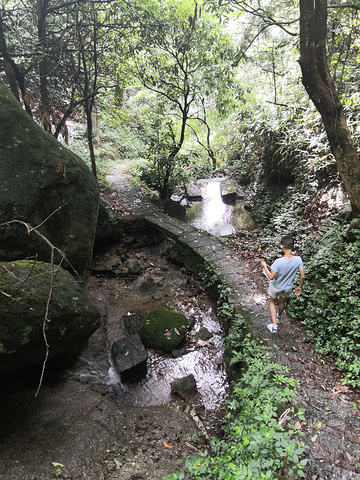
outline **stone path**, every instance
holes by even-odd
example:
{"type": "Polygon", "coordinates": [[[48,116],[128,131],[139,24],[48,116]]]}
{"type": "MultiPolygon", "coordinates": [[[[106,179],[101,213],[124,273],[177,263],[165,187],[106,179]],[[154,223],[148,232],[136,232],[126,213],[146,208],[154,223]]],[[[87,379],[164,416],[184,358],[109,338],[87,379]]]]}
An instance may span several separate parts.
{"type": "MultiPolygon", "coordinates": [[[[135,186],[124,172],[124,167],[119,165],[108,178],[109,182],[117,191],[121,203],[127,213],[133,217],[140,217],[152,227],[163,232],[169,237],[174,239],[186,251],[186,255],[182,258],[186,267],[194,271],[199,262],[206,263],[228,289],[228,299],[236,311],[243,310],[244,304],[248,299],[251,292],[251,285],[247,282],[243,262],[239,261],[231,250],[219,242],[216,238],[204,231],[200,231],[194,227],[165,214],[154,204],[140,187],[135,186]]],[[[178,260],[181,253],[179,251],[178,260]]]]}
{"type": "Polygon", "coordinates": [[[343,374],[330,359],[322,357],[315,352],[302,325],[285,314],[277,335],[269,334],[266,328],[269,318],[266,297],[267,284],[259,269],[260,280],[256,282],[250,279],[249,266],[245,260],[236,258],[233,252],[211,235],[170,217],[161,212],[144,190],[133,185],[125,173],[123,166],[118,166],[109,177],[109,181],[117,191],[126,214],[136,217],[140,217],[152,227],[162,231],[175,240],[180,248],[179,257],[182,247],[186,249],[187,255],[182,257],[187,259],[185,266],[191,269],[193,262],[205,262],[215,272],[229,291],[228,299],[235,309],[243,312],[250,328],[262,344],[267,344],[271,349],[273,357],[279,364],[287,366],[291,376],[299,380],[297,404],[305,410],[306,423],[301,427],[304,432],[304,443],[309,446],[308,455],[309,460],[307,474],[308,480],[360,480],[360,394],[341,385],[343,374]]]}

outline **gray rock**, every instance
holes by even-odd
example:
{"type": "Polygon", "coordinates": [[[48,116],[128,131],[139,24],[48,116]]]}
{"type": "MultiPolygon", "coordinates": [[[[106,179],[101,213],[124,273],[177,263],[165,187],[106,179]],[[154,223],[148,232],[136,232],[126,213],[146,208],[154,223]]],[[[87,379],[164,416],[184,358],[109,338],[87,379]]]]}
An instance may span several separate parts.
{"type": "Polygon", "coordinates": [[[215,357],[214,359],[214,363],[219,366],[224,364],[224,359],[220,357],[215,357]]]}
{"type": "MultiPolygon", "coordinates": [[[[34,227],[41,224],[38,231],[48,239],[51,243],[64,252],[69,263],[64,262],[62,266],[72,272],[69,262],[83,279],[87,275],[93,249],[99,206],[99,189],[97,181],[85,163],[76,155],[37,125],[21,107],[5,84],[0,79],[0,163],[1,177],[0,200],[0,224],[15,220],[25,222],[34,227]]],[[[26,258],[30,255],[46,262],[50,262],[51,252],[49,245],[33,230],[29,235],[24,225],[16,222],[0,227],[0,261],[11,261],[26,258]]],[[[60,257],[56,253],[56,261],[60,257]]]]}
{"type": "Polygon", "coordinates": [[[188,319],[189,327],[190,330],[193,329],[196,323],[196,317],[194,315],[190,315],[192,316],[188,319]]]}
{"type": "Polygon", "coordinates": [[[190,181],[186,186],[185,188],[186,194],[187,197],[192,200],[198,200],[202,199],[201,189],[200,188],[195,181],[190,181]]]}
{"type": "Polygon", "coordinates": [[[139,291],[144,294],[149,295],[153,293],[157,290],[157,285],[154,281],[150,280],[142,283],[141,284],[139,287],[139,291]]]}
{"type": "MultiPolygon", "coordinates": [[[[42,262],[26,261],[0,263],[0,282],[2,293],[0,293],[0,310],[1,314],[0,331],[0,375],[4,375],[38,363],[43,361],[45,357],[45,343],[43,335],[43,328],[51,281],[51,266],[42,262]]],[[[47,342],[49,346],[49,358],[68,355],[74,355],[80,351],[89,337],[100,325],[100,314],[70,273],[59,267],[53,285],[47,318],[50,320],[45,322],[47,342]]]]}
{"type": "Polygon", "coordinates": [[[192,373],[188,376],[175,380],[171,384],[171,392],[182,397],[186,401],[188,401],[195,397],[197,393],[197,388],[196,381],[192,373]]]}
{"type": "Polygon", "coordinates": [[[228,178],[220,182],[221,193],[222,197],[235,197],[236,193],[236,187],[234,181],[230,178],[228,178]]]}
{"type": "Polygon", "coordinates": [[[112,346],[112,352],[117,370],[120,375],[123,382],[130,382],[138,378],[146,375],[147,366],[146,368],[147,352],[142,343],[138,334],[136,333],[123,338],[115,342],[112,346]]]}
{"type": "Polygon", "coordinates": [[[139,275],[143,268],[143,266],[139,259],[133,258],[131,258],[127,260],[126,265],[129,274],[134,275],[139,275]]]}
{"type": "Polygon", "coordinates": [[[185,348],[176,349],[172,350],[172,352],[171,353],[174,358],[179,358],[192,352],[194,350],[188,350],[188,349],[184,347],[185,348]]]}
{"type": "Polygon", "coordinates": [[[213,336],[213,334],[205,327],[201,327],[198,334],[200,340],[206,341],[212,338],[213,336]]]}
{"type": "Polygon", "coordinates": [[[133,313],[129,312],[128,314],[123,316],[122,318],[124,322],[124,326],[126,331],[129,335],[137,333],[145,322],[145,316],[141,314],[133,313]]]}

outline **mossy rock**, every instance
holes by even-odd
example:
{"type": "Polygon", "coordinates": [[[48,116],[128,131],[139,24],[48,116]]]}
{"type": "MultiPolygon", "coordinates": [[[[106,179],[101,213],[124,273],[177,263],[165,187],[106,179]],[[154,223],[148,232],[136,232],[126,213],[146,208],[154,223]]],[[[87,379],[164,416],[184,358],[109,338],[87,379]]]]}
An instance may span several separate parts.
{"type": "Polygon", "coordinates": [[[151,311],[148,315],[144,324],[139,332],[140,337],[145,347],[166,352],[170,352],[175,348],[179,346],[183,341],[189,328],[189,325],[185,315],[181,313],[174,312],[163,307],[159,307],[151,311]]]}
{"type": "MultiPolygon", "coordinates": [[[[25,112],[2,80],[0,78],[0,165],[1,177],[0,200],[0,260],[7,262],[33,257],[45,262],[51,261],[51,250],[49,245],[39,233],[54,245],[65,253],[67,261],[61,265],[73,274],[75,269],[83,281],[87,277],[94,244],[99,207],[99,190],[98,181],[85,163],[74,153],[46,132],[25,112]],[[38,226],[34,231],[28,232],[24,225],[18,222],[25,222],[33,227],[38,226]]],[[[56,251],[54,260],[58,263],[60,257],[56,251]]]]}
{"type": "Polygon", "coordinates": [[[42,362],[45,357],[45,349],[43,329],[45,324],[46,337],[49,348],[49,358],[61,357],[70,358],[80,352],[90,336],[100,325],[100,314],[71,274],[60,267],[56,268],[56,277],[52,276],[52,265],[37,261],[24,260],[15,262],[0,262],[0,377],[42,362]],[[51,286],[51,296],[48,305],[51,286]]]}

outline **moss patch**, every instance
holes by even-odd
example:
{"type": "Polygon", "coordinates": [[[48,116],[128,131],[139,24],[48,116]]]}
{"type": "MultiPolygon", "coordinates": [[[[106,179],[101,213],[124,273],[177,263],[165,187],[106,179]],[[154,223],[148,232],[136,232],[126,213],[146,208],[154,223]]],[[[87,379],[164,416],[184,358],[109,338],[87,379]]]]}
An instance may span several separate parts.
{"type": "Polygon", "coordinates": [[[163,307],[159,307],[151,311],[148,315],[144,324],[139,332],[140,337],[145,347],[151,348],[165,352],[170,352],[180,344],[184,339],[189,327],[187,320],[184,314],[171,311],[163,307]]]}

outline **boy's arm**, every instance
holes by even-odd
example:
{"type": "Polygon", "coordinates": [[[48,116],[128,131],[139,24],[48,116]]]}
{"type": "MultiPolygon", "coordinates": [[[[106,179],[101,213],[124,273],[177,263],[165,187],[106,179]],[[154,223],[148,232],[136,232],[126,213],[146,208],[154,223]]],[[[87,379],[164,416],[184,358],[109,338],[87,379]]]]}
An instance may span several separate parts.
{"type": "Polygon", "coordinates": [[[300,295],[302,291],[302,287],[304,283],[305,277],[304,267],[299,269],[300,275],[300,283],[298,287],[297,287],[295,291],[295,295],[299,296],[300,295]]]}
{"type": "Polygon", "coordinates": [[[265,261],[262,261],[261,264],[261,266],[265,269],[266,273],[270,280],[274,279],[277,273],[271,270],[270,270],[265,261]]]}

